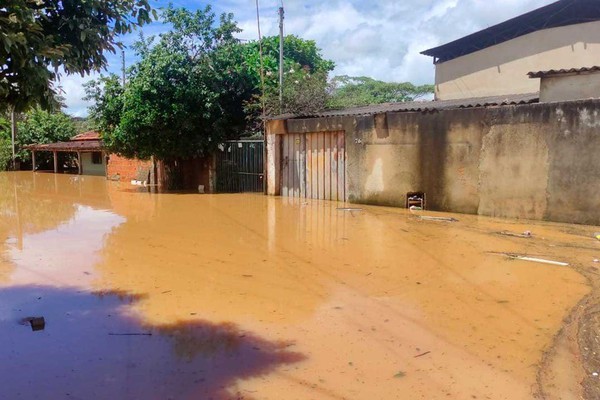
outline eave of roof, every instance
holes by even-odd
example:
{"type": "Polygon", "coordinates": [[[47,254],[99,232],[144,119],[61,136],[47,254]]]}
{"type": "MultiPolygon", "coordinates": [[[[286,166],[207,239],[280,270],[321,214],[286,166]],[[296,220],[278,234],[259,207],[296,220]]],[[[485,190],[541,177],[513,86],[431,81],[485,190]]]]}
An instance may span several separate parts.
{"type": "Polygon", "coordinates": [[[496,96],[451,100],[431,101],[424,101],[397,103],[388,103],[359,107],[350,108],[339,110],[329,110],[321,112],[302,115],[298,115],[286,114],[269,118],[273,120],[298,119],[315,118],[372,115],[390,112],[421,112],[468,108],[524,104],[537,103],[539,100],[539,93],[530,93],[524,94],[496,96]]]}
{"type": "Polygon", "coordinates": [[[82,140],[80,141],[76,141],[60,142],[45,144],[33,144],[25,146],[24,147],[29,150],[38,151],[46,151],[69,152],[88,152],[103,151],[103,146],[101,140],[82,140]]]}
{"type": "Polygon", "coordinates": [[[528,73],[529,78],[541,78],[549,76],[558,75],[577,74],[599,72],[600,70],[600,66],[594,66],[590,67],[586,67],[566,69],[553,69],[542,71],[533,71],[528,73]]]}
{"type": "Polygon", "coordinates": [[[438,63],[448,61],[458,57],[472,53],[539,30],[595,21],[600,20],[600,2],[596,0],[561,0],[472,34],[443,45],[423,51],[422,54],[434,57],[434,62],[438,63]]]}

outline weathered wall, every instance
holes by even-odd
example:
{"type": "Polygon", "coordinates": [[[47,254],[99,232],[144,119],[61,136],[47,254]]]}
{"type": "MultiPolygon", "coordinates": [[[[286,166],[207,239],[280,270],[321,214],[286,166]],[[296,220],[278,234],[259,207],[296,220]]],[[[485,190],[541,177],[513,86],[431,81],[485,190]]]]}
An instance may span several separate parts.
{"type": "Polygon", "coordinates": [[[148,173],[152,170],[152,164],[150,160],[131,159],[119,156],[115,154],[110,154],[106,170],[107,177],[112,180],[118,180],[128,182],[132,180],[140,180],[144,181],[147,180],[148,173]]]}
{"type": "Polygon", "coordinates": [[[102,151],[101,160],[101,164],[94,164],[92,161],[92,153],[85,152],[81,154],[82,174],[86,175],[90,175],[105,176],[106,174],[106,158],[104,153],[102,151]]]}
{"type": "MultiPolygon", "coordinates": [[[[391,113],[374,116],[325,118],[287,121],[287,132],[346,130],[346,190],[350,201],[358,203],[404,206],[407,192],[422,191],[427,194],[428,209],[504,217],[536,219],[592,224],[600,223],[600,100],[464,109],[422,113],[391,113]]],[[[269,187],[269,194],[277,193],[269,187]]]]}
{"type": "Polygon", "coordinates": [[[539,79],[530,79],[526,73],[533,71],[579,67],[590,67],[598,64],[600,53],[600,21],[537,31],[491,47],[436,65],[435,94],[437,99],[441,100],[538,92],[540,83],[539,79]]]}
{"type": "Polygon", "coordinates": [[[586,99],[595,98],[600,98],[600,73],[596,72],[592,73],[584,73],[578,74],[550,76],[541,78],[540,93],[540,102],[551,102],[586,99]]]}

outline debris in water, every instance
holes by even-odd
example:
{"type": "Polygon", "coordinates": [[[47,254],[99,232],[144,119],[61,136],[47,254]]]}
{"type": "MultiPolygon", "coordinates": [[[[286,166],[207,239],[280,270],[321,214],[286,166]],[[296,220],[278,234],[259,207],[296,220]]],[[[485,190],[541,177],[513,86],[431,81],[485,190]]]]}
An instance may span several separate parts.
{"type": "Polygon", "coordinates": [[[431,351],[426,351],[426,352],[419,354],[413,357],[416,358],[422,357],[424,356],[431,353],[431,351]]]}
{"type": "Polygon", "coordinates": [[[596,372],[594,372],[591,374],[595,377],[598,377],[600,375],[596,372]]]}
{"type": "Polygon", "coordinates": [[[433,221],[453,222],[458,222],[458,220],[454,218],[450,217],[442,217],[424,216],[420,216],[418,217],[422,220],[433,221]]]}
{"type": "Polygon", "coordinates": [[[337,208],[337,210],[342,211],[363,211],[363,209],[361,208],[337,208]]]}
{"type": "Polygon", "coordinates": [[[596,263],[600,263],[600,259],[593,259],[593,262],[596,263]]]}
{"type": "Polygon", "coordinates": [[[600,240],[600,232],[596,232],[595,234],[594,232],[594,237],[599,240],[600,240]]]}
{"type": "Polygon", "coordinates": [[[409,210],[412,211],[422,211],[423,209],[422,207],[416,206],[410,206],[409,210]]]}
{"type": "Polygon", "coordinates": [[[152,336],[152,333],[108,333],[109,336],[152,336]]]}
{"type": "Polygon", "coordinates": [[[243,275],[242,276],[242,277],[247,278],[251,278],[254,276],[252,275],[245,274],[243,275]]]}
{"type": "Polygon", "coordinates": [[[535,257],[531,257],[526,255],[511,253],[497,253],[491,252],[494,254],[499,254],[512,259],[517,259],[519,260],[535,262],[547,264],[561,266],[569,266],[569,264],[568,263],[550,260],[535,257]]]}
{"type": "Polygon", "coordinates": [[[28,317],[21,320],[21,324],[26,325],[30,325],[32,329],[32,331],[39,331],[44,330],[45,326],[45,321],[44,317],[28,317]]]}
{"type": "Polygon", "coordinates": [[[523,238],[532,238],[532,234],[531,231],[526,231],[521,234],[507,231],[500,231],[502,232],[498,232],[498,234],[506,236],[516,237],[523,238]]]}
{"type": "Polygon", "coordinates": [[[406,373],[404,371],[400,371],[394,375],[394,378],[402,378],[406,376],[406,373]]]}

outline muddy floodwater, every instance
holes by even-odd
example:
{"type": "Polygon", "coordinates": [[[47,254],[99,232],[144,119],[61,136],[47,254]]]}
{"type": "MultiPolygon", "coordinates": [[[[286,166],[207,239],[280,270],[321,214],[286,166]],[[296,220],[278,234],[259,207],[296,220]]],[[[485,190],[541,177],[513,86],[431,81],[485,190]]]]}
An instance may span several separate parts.
{"type": "Polygon", "coordinates": [[[315,201],[267,197],[259,194],[156,194],[100,178],[23,172],[0,173],[0,399],[363,399],[591,399],[598,382],[594,341],[598,342],[596,277],[600,274],[600,242],[592,236],[598,227],[497,219],[315,201]],[[511,258],[504,252],[570,264],[565,266],[511,258]],[[33,332],[30,317],[44,317],[45,327],[33,332]],[[422,219],[418,215],[456,218],[453,222],[422,219]]]}

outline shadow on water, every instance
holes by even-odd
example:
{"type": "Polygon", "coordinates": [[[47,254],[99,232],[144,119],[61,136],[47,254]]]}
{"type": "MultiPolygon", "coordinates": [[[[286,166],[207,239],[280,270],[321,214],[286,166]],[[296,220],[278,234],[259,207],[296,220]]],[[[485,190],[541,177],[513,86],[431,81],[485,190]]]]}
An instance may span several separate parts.
{"type": "Polygon", "coordinates": [[[228,323],[220,324],[198,320],[194,320],[162,325],[144,325],[130,308],[146,296],[121,292],[86,292],[71,288],[63,289],[45,286],[18,286],[0,289],[0,382],[0,399],[58,398],[81,399],[208,399],[218,400],[253,399],[255,395],[236,388],[237,381],[265,375],[283,366],[305,360],[302,354],[290,350],[294,343],[268,341],[228,323]],[[46,325],[44,330],[35,332],[22,322],[25,317],[45,316],[46,325]]]}

